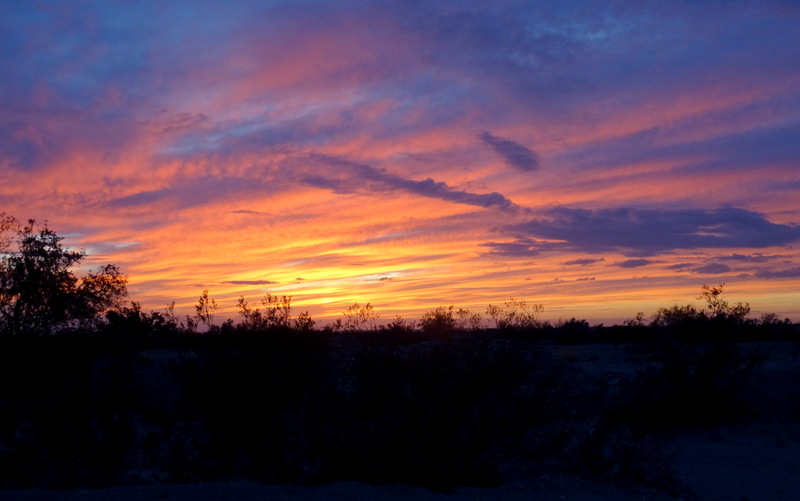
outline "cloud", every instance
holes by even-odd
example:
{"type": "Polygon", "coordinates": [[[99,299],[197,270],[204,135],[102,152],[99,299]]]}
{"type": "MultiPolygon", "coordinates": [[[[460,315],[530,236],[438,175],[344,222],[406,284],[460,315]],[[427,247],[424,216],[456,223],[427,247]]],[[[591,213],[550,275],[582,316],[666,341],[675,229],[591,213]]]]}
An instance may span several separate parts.
{"type": "Polygon", "coordinates": [[[262,216],[271,216],[272,214],[267,212],[251,210],[244,209],[242,210],[237,210],[229,211],[230,213],[235,214],[251,215],[262,216]]]}
{"type": "Polygon", "coordinates": [[[615,251],[634,256],[654,255],[680,249],[725,248],[764,248],[800,241],[800,227],[793,224],[777,224],[769,222],[762,214],[738,208],[723,208],[711,210],[695,209],[642,209],[616,208],[592,210],[556,207],[542,212],[540,217],[521,224],[506,226],[505,231],[522,236],[561,241],[565,248],[588,253],[615,251]]]}
{"type": "Polygon", "coordinates": [[[167,133],[193,129],[198,125],[211,119],[206,114],[200,113],[181,112],[166,116],[159,116],[156,122],[161,129],[161,133],[167,133]]]}
{"type": "Polygon", "coordinates": [[[560,243],[544,242],[526,238],[521,238],[511,242],[487,242],[479,245],[482,247],[487,247],[491,249],[490,254],[494,254],[511,257],[527,257],[537,255],[545,251],[552,251],[563,250],[564,246],[560,243]]]}
{"type": "Polygon", "coordinates": [[[411,194],[463,204],[487,208],[496,208],[503,211],[515,211],[521,208],[501,194],[496,192],[481,194],[473,193],[454,189],[445,183],[436,181],[429,177],[420,181],[404,178],[370,166],[365,164],[357,163],[326,155],[312,154],[311,157],[331,166],[337,167],[339,177],[335,177],[323,175],[307,175],[301,179],[307,184],[319,188],[328,189],[337,193],[353,193],[369,188],[376,191],[399,190],[411,194]]]}
{"type": "Polygon", "coordinates": [[[584,266],[604,261],[603,257],[599,259],[585,258],[576,259],[564,262],[563,265],[569,265],[567,266],[577,265],[584,266]]]}
{"type": "MultiPolygon", "coordinates": [[[[705,260],[705,264],[687,263],[680,263],[666,267],[667,269],[680,270],[685,270],[695,274],[704,274],[708,275],[730,273],[740,271],[742,269],[737,269],[726,263],[736,264],[765,263],[782,256],[774,255],[770,256],[759,254],[749,255],[734,253],[729,255],[716,256],[710,259],[705,260]]],[[[760,278],[781,278],[794,277],[794,270],[771,271],[763,268],[755,272],[756,276],[760,278]]]]}
{"type": "Polygon", "coordinates": [[[630,259],[623,261],[614,263],[613,266],[624,268],[635,268],[645,266],[659,262],[655,261],[646,259],[630,259]]]}
{"type": "MultiPolygon", "coordinates": [[[[179,208],[188,208],[205,205],[216,200],[234,198],[238,199],[246,194],[252,195],[267,192],[267,187],[260,180],[231,177],[206,176],[192,180],[175,181],[169,186],[156,190],[144,191],[112,200],[107,204],[112,207],[122,208],[142,206],[158,203],[166,203],[179,208]]],[[[253,211],[244,210],[232,212],[246,214],[257,214],[253,211]]]]}
{"type": "Polygon", "coordinates": [[[715,257],[716,260],[727,261],[745,262],[752,263],[762,263],[767,262],[772,258],[769,256],[765,256],[760,254],[750,255],[734,254],[729,255],[725,256],[719,256],[715,257]]]}
{"type": "Polygon", "coordinates": [[[764,278],[768,279],[777,278],[800,278],[800,267],[797,267],[789,269],[776,271],[764,270],[764,269],[756,271],[756,276],[759,278],[764,278]]]}
{"type": "Polygon", "coordinates": [[[692,272],[699,274],[719,274],[731,272],[732,268],[722,263],[710,263],[705,265],[696,267],[692,269],[692,272]]]}
{"type": "Polygon", "coordinates": [[[278,282],[266,280],[232,280],[230,281],[226,281],[220,282],[224,284],[239,285],[266,285],[275,284],[278,282]]]}
{"type": "Polygon", "coordinates": [[[537,250],[533,241],[529,239],[522,239],[512,242],[490,242],[479,244],[483,247],[488,247],[492,249],[490,253],[501,255],[515,257],[522,257],[531,256],[539,254],[538,248],[537,250]]]}
{"type": "MultiPolygon", "coordinates": [[[[678,166],[673,171],[690,173],[695,175],[699,172],[729,172],[733,169],[759,168],[768,165],[791,165],[800,154],[800,145],[795,139],[800,133],[800,122],[787,118],[788,122],[772,124],[723,135],[706,137],[696,116],[691,116],[679,130],[696,129],[700,138],[694,139],[683,137],[673,130],[656,126],[645,130],[636,130],[621,137],[604,138],[567,151],[561,159],[593,169],[607,169],[626,165],[668,161],[678,166]]],[[[703,119],[710,122],[723,121],[746,123],[749,117],[742,110],[739,117],[727,110],[718,115],[711,113],[703,119]]],[[[800,102],[795,98],[783,106],[799,106],[800,102]]],[[[780,107],[779,103],[773,103],[774,108],[780,107]]],[[[705,127],[713,127],[710,123],[705,127]]]]}
{"type": "Polygon", "coordinates": [[[478,137],[504,159],[506,163],[512,167],[525,171],[532,171],[539,168],[539,161],[538,156],[535,152],[528,148],[510,140],[494,136],[488,132],[483,132],[478,137]]]}

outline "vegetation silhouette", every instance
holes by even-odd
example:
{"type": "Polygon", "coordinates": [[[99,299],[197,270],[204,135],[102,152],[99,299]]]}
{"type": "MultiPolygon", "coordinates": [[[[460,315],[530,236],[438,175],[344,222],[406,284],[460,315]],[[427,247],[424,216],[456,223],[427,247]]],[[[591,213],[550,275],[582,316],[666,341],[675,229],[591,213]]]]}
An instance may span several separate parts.
{"type": "Polygon", "coordinates": [[[495,306],[490,304],[487,308],[487,315],[494,321],[496,329],[519,330],[533,329],[541,325],[538,320],[539,314],[543,312],[545,307],[541,304],[528,305],[526,300],[512,297],[510,300],[504,303],[504,307],[495,306]]]}
{"type": "Polygon", "coordinates": [[[365,331],[374,331],[378,329],[378,323],[379,315],[374,312],[374,306],[367,302],[363,307],[357,301],[343,312],[343,317],[336,322],[333,327],[334,330],[343,330],[352,332],[365,331]]]}
{"type": "MultiPolygon", "coordinates": [[[[17,250],[9,249],[11,241],[6,237],[2,242],[3,257],[0,261],[0,331],[16,335],[31,335],[52,334],[94,327],[104,312],[121,308],[124,300],[127,296],[127,278],[116,266],[109,264],[81,278],[76,277],[72,270],[85,256],[85,252],[65,249],[60,242],[64,239],[48,228],[46,223],[38,229],[35,220],[30,220],[16,231],[17,250]]],[[[7,231],[14,227],[14,220],[2,215],[0,229],[7,231]]]]}
{"type": "MultiPolygon", "coordinates": [[[[241,479],[273,483],[313,484],[338,480],[414,484],[445,492],[462,485],[496,485],[522,475],[579,475],[624,486],[644,486],[688,499],[692,497],[672,466],[669,448],[654,438],[669,430],[721,425],[743,419],[769,420],[775,407],[784,409],[781,419],[800,425],[800,406],[791,406],[778,395],[768,402],[753,393],[753,384],[766,358],[758,348],[772,342],[797,344],[800,325],[768,315],[751,320],[749,304],[725,302],[723,284],[701,287],[702,310],[690,305],[661,308],[648,320],[642,313],[622,324],[606,327],[575,318],[553,324],[539,319],[543,306],[515,298],[485,311],[494,326],[489,329],[480,314],[450,305],[427,311],[418,323],[397,317],[382,326],[372,304],[353,303],[334,324],[318,330],[308,311],[293,316],[292,296],[266,294],[256,306],[239,297],[239,321],[214,322],[218,304],[205,289],[199,297],[192,317],[178,318],[172,302],[165,310],[145,312],[135,300],[124,304],[126,277],[111,265],[78,279],[70,270],[85,254],[61,248],[62,239],[45,226],[37,230],[32,220],[5,243],[1,268],[0,379],[15,382],[0,387],[0,488],[33,487],[63,488],[241,479]],[[614,372],[590,372],[581,360],[564,354],[621,346],[628,359],[614,372]]],[[[0,217],[5,232],[14,230],[12,218],[0,217]]]]}

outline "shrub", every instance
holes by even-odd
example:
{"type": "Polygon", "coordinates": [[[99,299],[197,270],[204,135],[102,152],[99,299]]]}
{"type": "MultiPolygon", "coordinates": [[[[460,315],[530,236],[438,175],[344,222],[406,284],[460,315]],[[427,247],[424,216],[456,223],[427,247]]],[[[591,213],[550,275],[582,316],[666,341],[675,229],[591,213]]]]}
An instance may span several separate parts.
{"type": "Polygon", "coordinates": [[[454,331],[457,327],[457,322],[454,316],[453,310],[454,306],[450,305],[449,307],[440,306],[432,310],[425,312],[420,320],[420,325],[423,331],[427,333],[434,333],[438,332],[443,333],[454,331]]]}
{"type": "Polygon", "coordinates": [[[151,311],[149,314],[141,310],[141,304],[133,300],[130,307],[126,306],[117,310],[113,310],[106,313],[106,319],[107,323],[104,327],[104,331],[111,334],[128,334],[141,335],[164,334],[177,332],[179,328],[177,324],[168,316],[162,313],[151,311]]]}
{"type": "Polygon", "coordinates": [[[374,311],[374,307],[369,303],[363,306],[356,302],[343,312],[343,319],[341,323],[341,329],[352,332],[361,331],[375,331],[378,327],[377,321],[380,317],[374,311]]]}
{"type": "Polygon", "coordinates": [[[239,314],[243,317],[243,321],[239,324],[243,329],[251,331],[261,331],[273,329],[289,329],[291,326],[291,295],[276,296],[268,293],[262,298],[261,303],[264,308],[252,307],[242,295],[238,300],[239,314]]]}
{"type": "Polygon", "coordinates": [[[395,319],[384,326],[383,326],[382,330],[392,333],[399,334],[408,334],[413,332],[416,325],[414,321],[410,321],[403,319],[401,315],[397,315],[395,319]]]}
{"type": "Polygon", "coordinates": [[[483,327],[481,314],[476,312],[470,312],[468,309],[460,308],[456,311],[457,323],[457,329],[465,331],[478,331],[483,327]]]}
{"type": "Polygon", "coordinates": [[[508,329],[519,330],[526,330],[535,328],[541,325],[538,319],[539,314],[543,312],[544,308],[542,304],[536,304],[530,305],[523,299],[510,298],[510,300],[504,303],[504,308],[496,306],[490,304],[487,308],[487,315],[494,320],[496,328],[502,330],[508,329]]]}

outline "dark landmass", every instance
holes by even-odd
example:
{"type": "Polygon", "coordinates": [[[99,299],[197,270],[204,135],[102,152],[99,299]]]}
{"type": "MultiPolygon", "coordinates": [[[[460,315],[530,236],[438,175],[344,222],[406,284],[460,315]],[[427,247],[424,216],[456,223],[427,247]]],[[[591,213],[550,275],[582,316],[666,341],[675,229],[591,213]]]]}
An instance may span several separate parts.
{"type": "Polygon", "coordinates": [[[232,328],[203,336],[134,330],[79,335],[0,338],[0,485],[9,499],[33,499],[48,493],[55,499],[92,499],[92,493],[104,493],[106,498],[127,499],[122,492],[172,492],[173,500],[198,489],[245,489],[266,499],[279,499],[293,489],[305,489],[304,497],[324,496],[323,489],[340,489],[337,498],[348,499],[348,492],[383,492],[387,499],[409,499],[427,491],[431,498],[477,499],[491,491],[508,498],[545,499],[554,492],[580,494],[579,499],[614,499],[626,495],[649,499],[793,499],[800,476],[800,336],[797,325],[705,321],[663,326],[635,324],[611,327],[590,327],[582,321],[522,330],[325,332],[275,329],[261,332],[232,328]]]}

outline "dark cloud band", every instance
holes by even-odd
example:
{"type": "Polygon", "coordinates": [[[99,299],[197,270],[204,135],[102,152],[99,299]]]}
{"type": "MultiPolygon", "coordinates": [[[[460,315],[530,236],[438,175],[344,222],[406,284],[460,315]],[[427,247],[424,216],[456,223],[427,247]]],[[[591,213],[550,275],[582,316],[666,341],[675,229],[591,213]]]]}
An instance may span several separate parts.
{"type": "Polygon", "coordinates": [[[506,211],[514,211],[521,208],[501,194],[496,192],[481,194],[458,190],[454,189],[444,182],[438,182],[429,177],[423,180],[407,179],[370,166],[325,155],[312,154],[312,158],[320,161],[326,165],[336,167],[338,172],[327,174],[305,176],[302,180],[307,184],[320,188],[329,189],[338,193],[350,193],[369,189],[376,191],[398,190],[417,195],[463,204],[487,208],[494,208],[506,211]]]}
{"type": "Polygon", "coordinates": [[[524,223],[505,227],[506,231],[527,242],[528,250],[536,247],[535,242],[530,242],[530,238],[558,241],[563,249],[590,253],[609,252],[621,252],[630,256],[641,256],[654,255],[680,249],[723,248],[765,248],[800,241],[800,227],[793,224],[778,224],[768,221],[762,214],[738,208],[667,210],[642,210],[622,208],[592,210],[557,207],[543,212],[541,216],[524,223]]]}
{"type": "Polygon", "coordinates": [[[524,146],[507,139],[501,138],[493,135],[488,132],[483,132],[478,137],[487,145],[493,149],[496,153],[502,157],[509,166],[525,171],[532,171],[539,168],[539,159],[537,154],[532,150],[524,146]]]}

